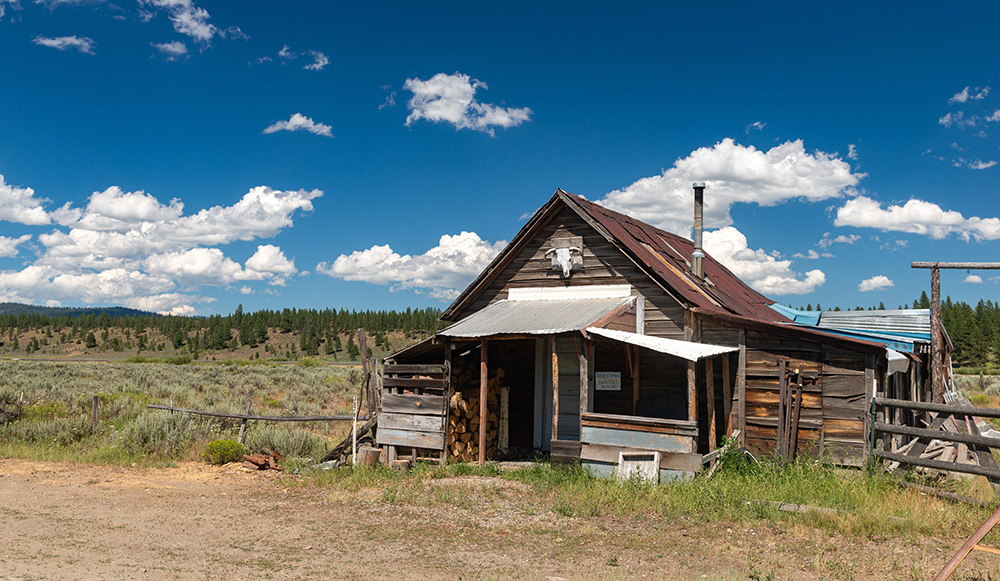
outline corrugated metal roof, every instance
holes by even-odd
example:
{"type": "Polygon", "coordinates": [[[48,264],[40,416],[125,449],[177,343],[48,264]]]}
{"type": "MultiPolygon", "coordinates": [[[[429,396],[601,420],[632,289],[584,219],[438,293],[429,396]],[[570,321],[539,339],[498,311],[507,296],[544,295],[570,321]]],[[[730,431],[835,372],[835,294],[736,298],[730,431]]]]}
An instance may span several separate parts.
{"type": "Polygon", "coordinates": [[[561,300],[503,300],[488,306],[438,333],[442,336],[450,337],[481,338],[500,335],[544,335],[576,331],[586,328],[599,319],[634,300],[630,297],[622,298],[571,299],[561,300]]]}
{"type": "Polygon", "coordinates": [[[676,340],[595,327],[588,327],[586,331],[593,334],[671,355],[695,362],[706,357],[738,351],[738,348],[717,345],[676,340]]]}
{"type": "Polygon", "coordinates": [[[912,337],[929,341],[931,333],[930,309],[900,309],[894,310],[860,311],[824,311],[820,316],[817,326],[821,328],[848,330],[870,331],[912,337]]]}

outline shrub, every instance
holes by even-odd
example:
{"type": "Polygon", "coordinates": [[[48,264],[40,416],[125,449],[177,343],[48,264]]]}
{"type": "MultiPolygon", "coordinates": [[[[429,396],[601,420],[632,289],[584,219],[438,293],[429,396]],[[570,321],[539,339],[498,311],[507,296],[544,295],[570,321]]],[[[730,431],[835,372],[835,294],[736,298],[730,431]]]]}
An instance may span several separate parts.
{"type": "Polygon", "coordinates": [[[209,462],[213,464],[220,465],[241,460],[246,451],[243,445],[231,439],[214,440],[206,444],[203,456],[209,462]]]}
{"type": "Polygon", "coordinates": [[[286,457],[317,457],[321,455],[327,450],[328,444],[323,438],[316,436],[301,428],[288,429],[268,425],[264,425],[248,431],[246,442],[246,448],[256,453],[267,453],[276,452],[286,457]]]}
{"type": "Polygon", "coordinates": [[[989,405],[991,400],[990,396],[985,394],[978,394],[976,395],[972,395],[969,399],[972,404],[983,407],[989,405]]]}
{"type": "Polygon", "coordinates": [[[194,420],[186,414],[160,413],[139,415],[132,423],[126,425],[122,432],[122,444],[128,451],[142,454],[155,455],[170,458],[180,456],[202,437],[211,432],[206,422],[194,420]]]}

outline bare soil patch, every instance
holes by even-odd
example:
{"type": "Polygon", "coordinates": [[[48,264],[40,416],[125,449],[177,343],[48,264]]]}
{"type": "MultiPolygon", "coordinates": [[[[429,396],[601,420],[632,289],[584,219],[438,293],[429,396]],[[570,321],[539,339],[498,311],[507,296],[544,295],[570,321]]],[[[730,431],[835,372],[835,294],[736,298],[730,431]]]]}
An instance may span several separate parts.
{"type": "MultiPolygon", "coordinates": [[[[353,490],[289,485],[294,476],[270,472],[251,472],[235,465],[219,467],[189,462],[174,468],[130,468],[37,462],[0,459],[0,577],[14,579],[156,579],[227,578],[314,579],[721,579],[923,579],[931,577],[960,542],[961,538],[855,539],[791,523],[702,522],[688,517],[566,517],[552,512],[530,487],[497,478],[473,476],[428,481],[425,494],[401,499],[391,487],[353,490]]],[[[1000,559],[972,554],[960,571],[965,575],[996,575],[1000,559]]]]}

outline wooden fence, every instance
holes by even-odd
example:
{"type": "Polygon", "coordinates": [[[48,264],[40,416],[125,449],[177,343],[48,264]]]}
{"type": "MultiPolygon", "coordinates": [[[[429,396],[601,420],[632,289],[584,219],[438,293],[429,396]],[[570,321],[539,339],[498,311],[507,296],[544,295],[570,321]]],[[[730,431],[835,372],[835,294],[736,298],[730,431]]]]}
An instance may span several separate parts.
{"type": "Polygon", "coordinates": [[[1000,418],[1000,409],[975,408],[969,404],[943,404],[880,398],[874,398],[872,412],[875,420],[872,431],[872,454],[876,457],[896,463],[961,473],[985,476],[996,486],[1000,481],[1000,469],[992,454],[991,449],[1000,449],[1000,438],[982,437],[976,425],[976,417],[1000,418]],[[966,446],[977,459],[979,464],[969,464],[958,461],[945,461],[921,457],[933,439],[966,446]],[[897,420],[902,414],[878,412],[890,409],[906,410],[912,412],[930,412],[934,414],[927,427],[923,428],[905,425],[897,420]],[[905,446],[894,449],[899,436],[909,438],[910,442],[905,446]],[[882,448],[877,446],[881,435],[882,448]]]}
{"type": "Polygon", "coordinates": [[[447,448],[446,443],[451,377],[450,363],[442,365],[419,365],[385,364],[383,369],[381,409],[378,418],[377,444],[387,446],[387,460],[389,464],[396,460],[398,448],[410,448],[415,461],[417,449],[439,451],[442,465],[447,462],[447,448]]]}

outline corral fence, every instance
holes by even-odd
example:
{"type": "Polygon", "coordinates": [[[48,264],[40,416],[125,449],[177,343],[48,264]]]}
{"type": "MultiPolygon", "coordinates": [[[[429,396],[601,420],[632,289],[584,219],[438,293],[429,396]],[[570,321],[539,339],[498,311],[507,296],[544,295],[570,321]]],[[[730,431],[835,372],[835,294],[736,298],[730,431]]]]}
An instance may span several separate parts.
{"type": "Polygon", "coordinates": [[[914,466],[952,472],[984,476],[990,480],[996,490],[1000,481],[1000,469],[992,453],[992,449],[1000,449],[1000,438],[988,437],[981,434],[976,418],[1000,418],[1000,409],[977,408],[965,401],[949,404],[944,404],[881,398],[873,398],[872,455],[889,462],[888,469],[897,470],[903,465],[914,466]],[[915,427],[919,423],[923,423],[926,427],[915,427]]]}

